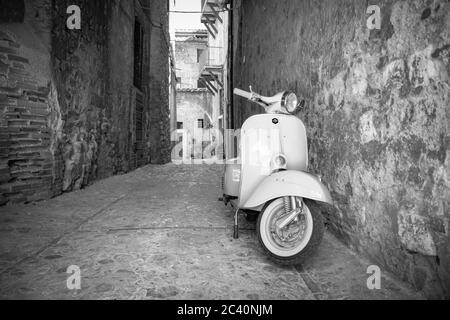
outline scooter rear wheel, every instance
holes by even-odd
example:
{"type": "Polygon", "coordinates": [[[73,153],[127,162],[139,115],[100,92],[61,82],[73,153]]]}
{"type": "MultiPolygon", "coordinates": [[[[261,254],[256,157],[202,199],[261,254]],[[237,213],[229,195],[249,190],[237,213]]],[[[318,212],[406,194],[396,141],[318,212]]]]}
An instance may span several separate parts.
{"type": "Polygon", "coordinates": [[[284,203],[282,198],[278,198],[267,204],[261,213],[258,218],[257,227],[258,239],[264,250],[272,260],[279,264],[286,265],[297,265],[302,263],[313,254],[319,245],[323,237],[324,229],[324,223],[322,215],[317,205],[311,200],[304,199],[303,208],[303,214],[299,215],[297,220],[292,222],[282,230],[276,230],[275,223],[285,214],[284,207],[284,203]]]}

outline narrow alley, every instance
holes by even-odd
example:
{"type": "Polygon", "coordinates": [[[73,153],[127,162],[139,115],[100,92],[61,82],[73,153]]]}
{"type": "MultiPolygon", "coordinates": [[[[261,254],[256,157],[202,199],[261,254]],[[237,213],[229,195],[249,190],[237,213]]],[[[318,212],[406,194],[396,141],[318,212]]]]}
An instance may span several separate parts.
{"type": "Polygon", "coordinates": [[[294,309],[296,300],[450,300],[450,0],[282,0],[0,0],[0,300],[56,299],[79,300],[246,300],[250,306],[253,300],[287,300],[294,309]]]}
{"type": "Polygon", "coordinates": [[[359,257],[345,247],[331,234],[327,233],[316,255],[303,266],[283,268],[268,260],[258,243],[254,224],[245,222],[243,216],[240,237],[237,241],[232,238],[233,212],[217,199],[221,194],[219,178],[223,168],[218,165],[180,165],[171,164],[162,166],[147,166],[130,173],[99,181],[83,190],[66,194],[58,198],[36,204],[2,208],[0,236],[0,299],[243,299],[419,299],[423,297],[404,284],[392,279],[389,274],[382,271],[381,289],[369,290],[366,283],[369,276],[366,272],[370,262],[359,257]],[[66,272],[71,265],[79,266],[81,273],[81,290],[69,290],[66,283],[69,276],[66,272]]]}

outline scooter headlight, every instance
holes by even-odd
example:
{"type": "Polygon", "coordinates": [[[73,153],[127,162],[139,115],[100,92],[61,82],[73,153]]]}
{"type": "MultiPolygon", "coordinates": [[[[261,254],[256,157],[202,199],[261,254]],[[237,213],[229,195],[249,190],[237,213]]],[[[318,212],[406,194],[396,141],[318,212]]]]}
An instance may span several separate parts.
{"type": "Polygon", "coordinates": [[[282,100],[282,106],[291,114],[295,114],[298,110],[299,102],[298,104],[298,99],[295,93],[294,93],[290,91],[286,91],[283,95],[282,100]]]}
{"type": "Polygon", "coordinates": [[[284,155],[281,154],[275,155],[272,160],[272,170],[275,170],[286,169],[287,163],[286,157],[284,155]]]}

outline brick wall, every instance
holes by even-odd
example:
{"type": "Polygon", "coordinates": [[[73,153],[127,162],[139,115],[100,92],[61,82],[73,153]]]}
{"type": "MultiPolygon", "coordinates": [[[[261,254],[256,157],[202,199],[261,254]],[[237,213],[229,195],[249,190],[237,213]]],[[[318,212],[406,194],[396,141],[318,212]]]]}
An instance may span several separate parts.
{"type": "MultiPolygon", "coordinates": [[[[380,30],[368,30],[366,26],[368,5],[365,1],[259,0],[245,0],[233,2],[234,54],[234,87],[248,88],[252,84],[254,90],[266,95],[290,88],[307,99],[307,107],[298,115],[305,123],[308,132],[311,171],[321,173],[332,194],[336,207],[328,214],[330,227],[350,246],[371,257],[382,269],[391,271],[410,283],[430,297],[450,297],[450,230],[449,134],[450,6],[449,1],[371,1],[380,6],[383,20],[380,30]]],[[[235,97],[234,104],[235,122],[238,127],[249,115],[262,112],[259,108],[235,97]]]]}
{"type": "Polygon", "coordinates": [[[8,199],[13,202],[21,202],[48,197],[52,195],[52,185],[53,181],[52,168],[52,156],[49,151],[51,133],[48,124],[48,118],[50,111],[47,98],[50,89],[38,82],[30,71],[30,61],[20,53],[21,46],[13,37],[4,32],[0,31],[0,109],[1,113],[0,124],[0,176],[1,190],[0,204],[5,203],[8,199]]]}
{"type": "Polygon", "coordinates": [[[60,180],[55,174],[54,156],[49,150],[52,143],[53,134],[49,125],[51,110],[51,105],[49,101],[51,88],[49,84],[50,66],[49,48],[50,40],[50,28],[47,23],[50,5],[49,1],[42,0],[33,2],[25,1],[29,7],[26,11],[24,1],[9,2],[6,6],[2,4],[1,8],[7,8],[9,15],[2,11],[0,29],[0,205],[9,201],[13,203],[32,201],[53,196],[56,192],[55,187],[60,180]]]}

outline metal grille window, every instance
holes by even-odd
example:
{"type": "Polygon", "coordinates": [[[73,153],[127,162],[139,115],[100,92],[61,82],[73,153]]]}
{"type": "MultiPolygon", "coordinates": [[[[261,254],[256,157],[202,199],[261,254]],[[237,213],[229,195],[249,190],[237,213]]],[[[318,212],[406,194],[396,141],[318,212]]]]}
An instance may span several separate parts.
{"type": "Polygon", "coordinates": [[[197,49],[197,63],[200,63],[201,59],[201,58],[203,51],[202,49],[197,49]]]}
{"type": "Polygon", "coordinates": [[[198,128],[202,128],[203,130],[204,126],[204,120],[203,119],[199,119],[197,120],[198,128]]]}

